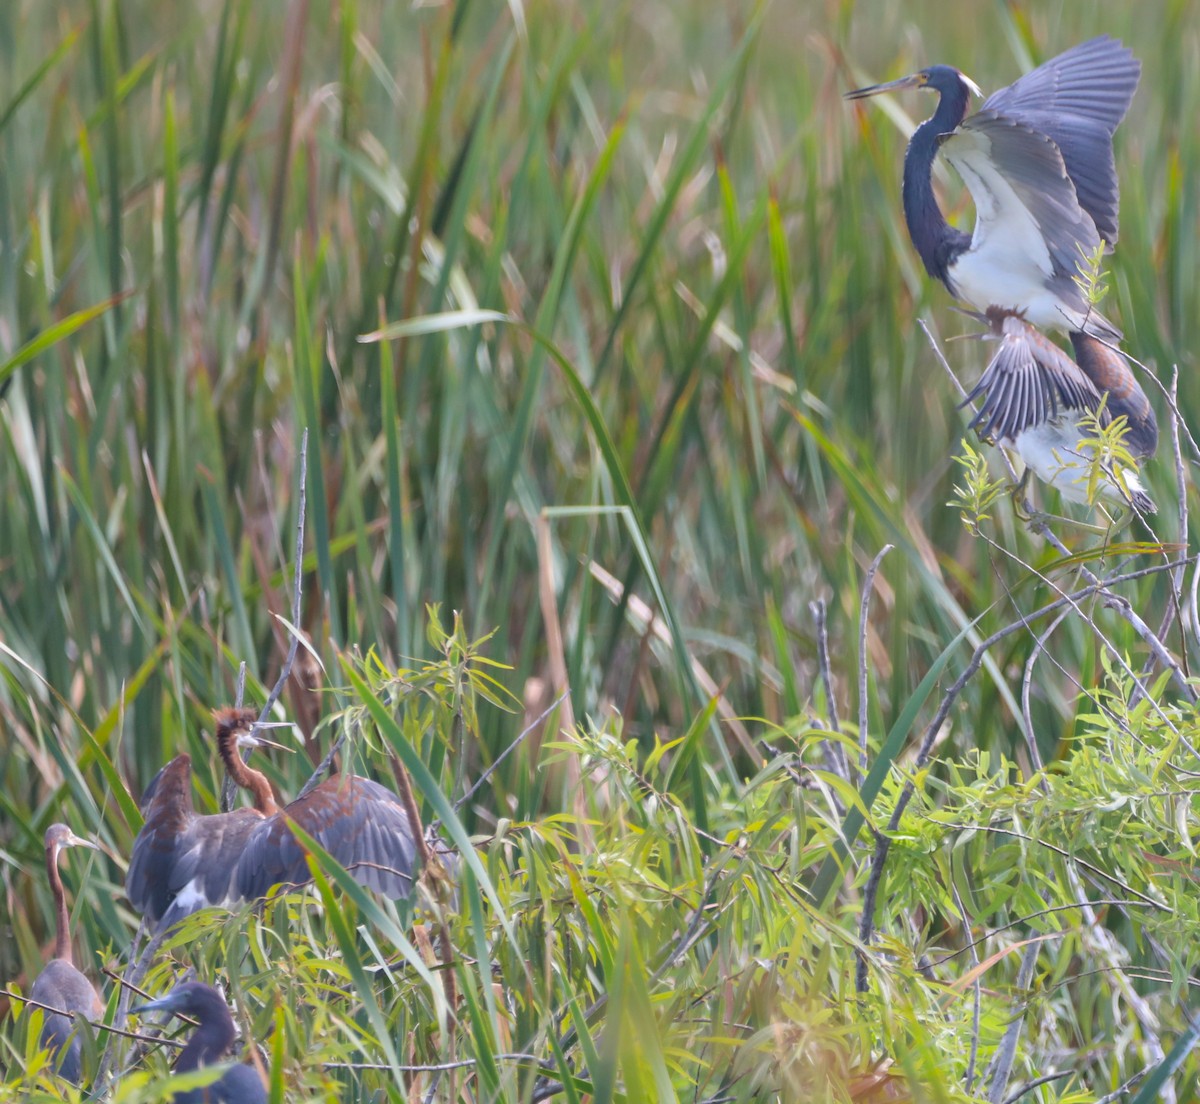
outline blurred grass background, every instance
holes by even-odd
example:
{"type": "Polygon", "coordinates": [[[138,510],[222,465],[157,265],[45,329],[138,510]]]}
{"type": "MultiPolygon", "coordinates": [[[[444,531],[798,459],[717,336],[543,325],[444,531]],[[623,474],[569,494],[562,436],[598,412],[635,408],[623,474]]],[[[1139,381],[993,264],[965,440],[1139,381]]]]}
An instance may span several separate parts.
{"type": "MultiPolygon", "coordinates": [[[[754,733],[797,735],[824,712],[809,602],[827,600],[842,716],[855,708],[858,597],[866,564],[889,541],[868,639],[873,739],[889,728],[934,658],[978,614],[986,631],[1047,592],[967,535],[949,501],[965,416],[916,319],[944,337],[966,329],[908,246],[898,189],[907,123],[932,111],[932,97],[850,108],[841,93],[940,61],[959,66],[990,92],[1044,58],[1099,32],[1121,36],[1144,61],[1141,88],[1117,139],[1122,229],[1106,311],[1124,325],[1128,350],[1164,378],[1179,365],[1181,409],[1195,423],[1197,310],[1200,13],[1184,0],[1144,7],[1091,3],[577,3],[201,2],[184,9],[130,0],[20,0],[0,7],[0,405],[0,847],[5,858],[0,977],[33,971],[52,915],[40,870],[41,831],[55,818],[98,833],[123,856],[135,831],[111,795],[110,761],[135,794],[172,753],[191,747],[205,793],[215,785],[200,731],[233,694],[238,662],[269,686],[286,648],[300,435],[309,428],[304,627],[338,687],[337,654],[376,651],[389,666],[428,656],[426,604],[461,613],[467,635],[481,637],[527,716],[484,705],[471,744],[436,750],[444,787],[492,762],[557,693],[538,583],[554,594],[574,716],[650,745],[689,733],[710,698],[678,651],[683,644],[754,733]],[[419,321],[383,342],[357,340],[392,324],[480,308],[502,311],[525,324],[419,321]],[[646,632],[644,604],[664,615],[672,633],[646,632]],[[547,510],[550,556],[539,558],[535,531],[547,510]],[[98,320],[53,328],[102,303],[98,320]]],[[[462,815],[472,832],[572,809],[571,773],[541,770],[530,740],[462,815]]],[[[946,750],[1014,751],[1010,687],[1033,643],[1018,636],[963,699],[946,750]]],[[[1066,624],[1033,706],[1048,756],[1074,731],[1075,680],[1096,681],[1101,661],[1086,625],[1066,624]]],[[[760,766],[722,727],[699,725],[700,763],[680,791],[701,828],[715,794],[760,766]]],[[[77,940],[86,956],[125,945],[131,925],[116,888],[92,867],[77,940]]],[[[292,688],[289,709],[313,723],[350,699],[292,688]]],[[[1041,566],[1049,561],[1001,505],[998,538],[1041,566]]],[[[1166,611],[1165,586],[1148,579],[1126,593],[1151,624],[1166,611]]],[[[1175,498],[1165,450],[1146,477],[1161,504],[1175,498]]],[[[979,346],[956,342],[947,355],[967,379],[983,365],[979,346]]],[[[1158,540],[1185,540],[1170,509],[1153,519],[1158,540]]],[[[948,180],[945,199],[966,221],[970,206],[948,180]]]]}

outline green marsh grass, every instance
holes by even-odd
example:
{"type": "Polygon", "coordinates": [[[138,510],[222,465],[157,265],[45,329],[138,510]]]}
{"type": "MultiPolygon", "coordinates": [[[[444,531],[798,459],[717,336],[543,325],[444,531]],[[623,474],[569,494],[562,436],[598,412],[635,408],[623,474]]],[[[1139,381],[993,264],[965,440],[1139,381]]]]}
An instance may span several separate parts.
{"type": "MultiPolygon", "coordinates": [[[[343,709],[367,719],[351,759],[357,770],[389,778],[389,752],[418,776],[421,811],[476,858],[450,924],[453,966],[430,962],[409,921],[316,857],[317,890],[270,903],[262,917],[199,918],[150,975],[164,988],[184,962],[220,977],[274,1066],[273,1099],[868,1100],[891,1084],[924,1099],[973,1099],[1019,998],[1017,937],[1048,935],[1013,1085],[1068,1069],[1027,1099],[1083,1100],[1156,1066],[1181,1032],[1180,998],[1194,968],[1189,775],[1172,773],[1178,749],[1081,617],[1067,617],[1037,668],[1030,708],[1042,757],[1061,775],[1045,797],[1020,772],[1029,765],[1019,720],[1032,632],[1004,640],[968,685],[900,825],[871,952],[874,989],[854,994],[855,938],[873,828],[887,823],[912,749],[973,645],[1049,600],[1072,566],[1025,528],[1002,497],[991,510],[993,544],[972,536],[949,503],[959,476],[957,397],[917,320],[968,380],[983,366],[977,344],[944,340],[967,329],[909,247],[898,201],[906,122],[920,121],[933,100],[899,98],[889,107],[843,105],[840,93],[939,61],[958,64],[988,90],[1060,49],[1102,31],[1125,38],[1146,68],[1129,120],[1118,133],[1122,240],[1111,261],[1109,311],[1163,381],[1179,366],[1180,410],[1196,426],[1200,20],[1185,0],[1129,9],[1098,3],[393,4],[377,0],[205,0],[186,11],[141,0],[11,3],[0,10],[0,978],[25,989],[50,937],[50,898],[41,872],[41,832],[59,818],[99,836],[111,858],[72,855],[64,866],[78,955],[92,973],[122,965],[136,922],[123,898],[124,861],[140,822],[133,798],[179,750],[190,750],[197,806],[212,811],[220,785],[205,732],[247,664],[247,699],[260,702],[279,671],[288,630],[301,435],[309,431],[302,627],[324,665],[317,693],[292,681],[283,703],[309,729],[343,709]],[[1105,912],[1134,980],[1117,982],[1080,916],[1066,905],[1072,870],[1036,834],[1169,901],[1172,913],[1105,912]],[[869,668],[870,784],[843,783],[822,770],[828,716],[810,602],[828,602],[836,705],[852,741],[860,660],[869,668]],[[556,698],[538,585],[549,572],[578,733],[557,732],[553,716],[455,810],[462,791],[556,698]],[[857,621],[866,567],[886,542],[863,657],[857,621]],[[1130,1012],[1134,987],[1161,1019],[1161,1040],[1130,1012]],[[766,745],[752,757],[731,734],[730,713],[766,745]],[[1105,712],[1079,697],[1079,684],[1116,695],[1105,712]],[[1022,822],[1022,837],[1000,837],[989,811],[1022,822]],[[458,1019],[449,1019],[440,972],[452,970],[458,1019]],[[974,976],[967,944],[1022,921],[980,947],[974,976]],[[429,629],[432,604],[459,648],[429,629]],[[538,559],[539,519],[550,531],[548,562],[538,559]]],[[[1131,568],[1163,563],[1153,542],[1188,544],[1179,531],[1169,446],[1145,474],[1162,507],[1117,553],[1067,531],[1071,552],[1131,568]]],[[[106,1098],[159,1100],[166,1056],[146,1056],[106,1098]]],[[[27,1092],[25,1021],[2,1028],[3,1091],[27,1092]]],[[[1169,586],[1155,574],[1120,592],[1156,628],[1167,616],[1169,586]]],[[[1087,607],[1117,652],[1144,663],[1137,635],[1094,600],[1087,607]]],[[[308,762],[269,763],[264,768],[285,794],[302,785],[308,762]]],[[[1180,1100],[1195,1090],[1195,1058],[1175,1072],[1180,1100]]],[[[964,219],[970,205],[946,180],[945,200],[964,219]]]]}

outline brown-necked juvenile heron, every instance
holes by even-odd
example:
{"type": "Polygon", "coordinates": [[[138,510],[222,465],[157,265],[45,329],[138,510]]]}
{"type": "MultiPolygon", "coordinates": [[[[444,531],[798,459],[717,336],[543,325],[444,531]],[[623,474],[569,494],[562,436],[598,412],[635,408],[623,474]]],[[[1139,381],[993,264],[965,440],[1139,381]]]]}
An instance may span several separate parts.
{"type": "MultiPolygon", "coordinates": [[[[240,898],[232,884],[232,873],[251,833],[263,822],[262,812],[244,808],[225,813],[202,815],[195,812],[192,799],[190,755],[182,753],[166,764],[149,784],[140,799],[144,823],[134,841],[126,878],[127,897],[136,909],[148,919],[151,930],[163,929],[205,907],[230,905],[240,898]]],[[[247,734],[256,717],[248,709],[240,714],[246,717],[247,734]]]]}
{"type": "Polygon", "coordinates": [[[303,885],[311,881],[304,851],[290,828],[294,822],[347,869],[358,883],[396,900],[412,893],[416,860],[415,834],[400,798],[376,782],[353,775],[335,775],[304,796],[280,809],[265,776],[247,767],[238,752],[242,747],[277,746],[258,735],[253,709],[223,709],[216,712],[218,750],[232,778],[251,793],[255,807],[208,815],[196,815],[191,798],[191,758],[184,753],[168,763],[150,784],[142,801],[145,823],[134,843],[126,884],[128,898],[157,928],[165,927],[202,908],[264,897],[274,884],[303,885]]]}
{"type": "MultiPolygon", "coordinates": [[[[982,317],[991,327],[986,337],[999,343],[995,354],[965,403],[982,398],[982,404],[971,423],[983,438],[1012,449],[1041,480],[1057,487],[1066,500],[1085,503],[1095,463],[1095,449],[1088,441],[1096,436],[1079,425],[1085,414],[1099,412],[1102,427],[1119,417],[1127,419],[1123,447],[1136,462],[1152,454],[1157,444],[1157,428],[1152,408],[1124,358],[1097,339],[1085,333],[1072,333],[1076,361],[1017,314],[992,308],[982,317]]],[[[1106,498],[1146,514],[1156,509],[1133,468],[1104,461],[1097,490],[1106,498]]]]}
{"type": "Polygon", "coordinates": [[[1113,133],[1127,112],[1139,79],[1141,63],[1118,41],[1105,36],[1083,43],[1050,60],[988,98],[978,113],[966,118],[970,94],[981,94],[975,83],[951,66],[936,65],[902,79],[849,92],[849,100],[907,88],[926,88],[940,93],[937,109],[911,136],[904,163],[903,207],[910,236],[929,274],[940,280],[952,294],[983,312],[993,307],[1020,312],[1037,327],[1094,333],[1111,340],[1119,336],[1117,329],[1092,308],[1078,280],[1085,257],[1093,257],[1102,241],[1109,249],[1117,241],[1119,192],[1112,147],[1113,133]],[[931,183],[932,164],[938,154],[955,167],[970,191],[977,213],[971,236],[948,224],[939,207],[931,183]]]}
{"type": "Polygon", "coordinates": [[[79,1084],[81,1048],[71,1018],[61,1012],[81,1014],[98,1021],[103,1017],[105,1006],[94,984],[74,966],[65,893],[58,867],[59,855],[64,848],[78,846],[100,850],[96,843],[75,835],[68,826],[56,822],[48,828],[44,836],[46,868],[56,907],[56,937],[53,957],[36,978],[30,990],[31,999],[60,1012],[45,1012],[41,1037],[42,1045],[56,1052],[61,1076],[75,1084],[79,1084]]]}
{"type": "Polygon", "coordinates": [[[289,827],[294,822],[334,857],[362,885],[395,900],[411,895],[414,885],[414,869],[417,864],[415,832],[400,798],[381,784],[357,775],[335,774],[281,809],[276,802],[268,779],[243,761],[238,749],[266,744],[250,731],[253,714],[235,710],[218,711],[217,741],[219,755],[233,781],[250,794],[262,821],[248,837],[233,874],[233,886],[238,896],[245,899],[263,898],[274,885],[305,886],[311,879],[305,852],[289,827]]]}
{"type": "MultiPolygon", "coordinates": [[[[235,1042],[234,1023],[226,1002],[214,987],[200,982],[185,982],[178,985],[166,996],[146,1002],[132,1009],[136,1013],[163,1011],[196,1018],[198,1026],[177,1058],[173,1069],[176,1074],[186,1073],[223,1062],[235,1042]]],[[[266,1104],[267,1093],[261,1077],[252,1066],[243,1063],[234,1065],[213,1082],[205,1087],[174,1093],[173,1104],[266,1104]]]]}

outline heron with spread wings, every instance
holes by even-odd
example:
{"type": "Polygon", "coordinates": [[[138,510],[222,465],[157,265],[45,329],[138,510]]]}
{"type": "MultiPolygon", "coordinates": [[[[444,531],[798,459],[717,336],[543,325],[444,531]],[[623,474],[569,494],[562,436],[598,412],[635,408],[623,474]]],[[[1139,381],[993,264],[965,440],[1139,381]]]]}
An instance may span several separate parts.
{"type": "Polygon", "coordinates": [[[1056,487],[1067,501],[1086,503],[1094,475],[1098,495],[1144,515],[1157,509],[1140,481],[1136,468],[1102,452],[1097,466],[1097,429],[1110,425],[1116,417],[1126,419],[1122,447],[1135,464],[1152,453],[1158,438],[1153,411],[1123,357],[1101,341],[1084,333],[1073,334],[1076,360],[1015,313],[992,308],[979,318],[990,326],[984,338],[996,342],[996,350],[987,368],[962,405],[981,399],[981,405],[970,424],[983,439],[1012,449],[1038,478],[1056,487]],[[1096,418],[1090,429],[1087,414],[1096,418]]]}
{"type": "MultiPolygon", "coordinates": [[[[971,395],[984,403],[972,425],[986,438],[1013,448],[1040,478],[1059,487],[1068,499],[1085,500],[1078,462],[1092,463],[1081,416],[1100,411],[1103,425],[1123,416],[1127,422],[1126,450],[1136,462],[1155,453],[1158,431],[1154,413],[1127,360],[1109,344],[1121,337],[1118,328],[1096,310],[1088,295],[1092,261],[1117,242],[1119,190],[1113,152],[1113,134],[1127,112],[1139,80],[1141,64],[1121,42],[1103,35],[1065,51],[986,99],[978,113],[966,115],[971,95],[982,95],[973,81],[951,66],[935,65],[905,78],[847,93],[850,100],[910,88],[930,89],[940,94],[936,112],[913,132],[905,157],[902,193],[907,229],[927,271],[987,319],[999,348],[971,395]],[[948,224],[938,204],[931,177],[937,156],[955,167],[972,196],[977,220],[970,235],[948,224]],[[1073,359],[1034,328],[1068,332],[1075,355],[1073,359]]],[[[1144,512],[1154,507],[1131,469],[1104,483],[1102,492],[1144,512]]]]}
{"type": "Polygon", "coordinates": [[[1112,145],[1113,134],[1128,110],[1140,76],[1140,62],[1117,40],[1101,36],[1066,51],[987,98],[979,112],[966,116],[971,94],[982,95],[974,82],[952,66],[936,65],[898,80],[847,93],[852,100],[913,87],[939,92],[938,108],[911,136],[904,163],[903,205],[910,236],[928,272],[979,312],[994,307],[1022,313],[1028,322],[1042,328],[1086,332],[1112,341],[1120,332],[1091,306],[1080,280],[1088,259],[1117,242],[1119,190],[1112,145]],[[977,217],[970,235],[950,225],[938,205],[932,185],[932,166],[939,155],[957,170],[971,194],[977,217]]]}

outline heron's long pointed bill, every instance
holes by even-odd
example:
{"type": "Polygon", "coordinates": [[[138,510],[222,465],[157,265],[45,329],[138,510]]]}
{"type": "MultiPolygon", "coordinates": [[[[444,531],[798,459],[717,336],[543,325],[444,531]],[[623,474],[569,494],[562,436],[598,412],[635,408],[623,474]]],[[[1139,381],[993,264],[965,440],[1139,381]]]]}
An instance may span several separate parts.
{"type": "Polygon", "coordinates": [[[146,1012],[161,1011],[173,1011],[172,998],[172,993],[163,997],[151,1000],[130,1008],[130,1013],[141,1014],[146,1012]]]}
{"type": "Polygon", "coordinates": [[[80,846],[99,851],[103,850],[99,844],[89,839],[83,837],[77,836],[72,833],[65,841],[65,846],[80,846]]]}
{"type": "Polygon", "coordinates": [[[254,726],[248,738],[256,747],[269,747],[289,753],[294,753],[295,749],[267,739],[259,734],[262,730],[270,728],[290,728],[294,727],[291,722],[263,722],[254,726]]]}
{"type": "Polygon", "coordinates": [[[866,98],[877,95],[921,86],[921,74],[913,74],[890,82],[870,86],[851,91],[844,94],[844,100],[854,100],[866,98]]]}

